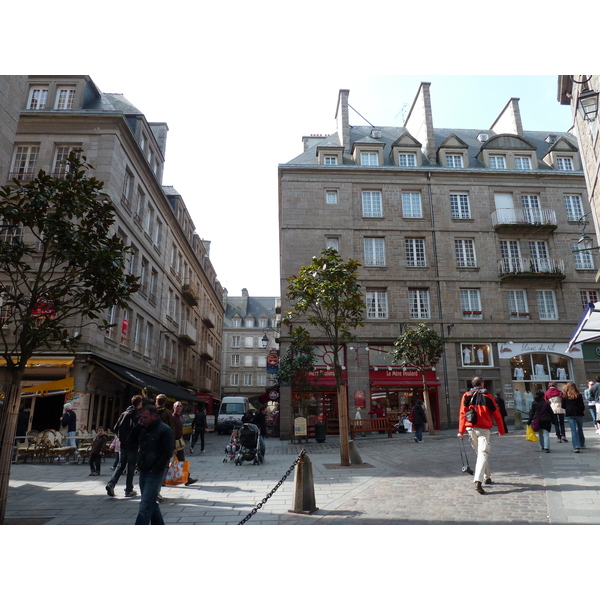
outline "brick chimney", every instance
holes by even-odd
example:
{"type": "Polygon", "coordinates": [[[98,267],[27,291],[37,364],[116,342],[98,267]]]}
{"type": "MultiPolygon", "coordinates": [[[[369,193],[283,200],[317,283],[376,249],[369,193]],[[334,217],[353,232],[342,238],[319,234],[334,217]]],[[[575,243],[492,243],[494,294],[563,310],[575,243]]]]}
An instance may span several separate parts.
{"type": "Polygon", "coordinates": [[[344,151],[350,153],[350,136],[349,115],[348,106],[349,90],[345,89],[341,89],[339,92],[338,101],[335,118],[337,126],[337,130],[340,140],[341,145],[344,147],[344,151]]]}
{"type": "Polygon", "coordinates": [[[424,153],[428,160],[436,161],[436,148],[434,136],[433,121],[430,94],[430,83],[426,82],[422,82],[416,96],[405,122],[404,126],[409,132],[414,137],[422,144],[424,153]]]}

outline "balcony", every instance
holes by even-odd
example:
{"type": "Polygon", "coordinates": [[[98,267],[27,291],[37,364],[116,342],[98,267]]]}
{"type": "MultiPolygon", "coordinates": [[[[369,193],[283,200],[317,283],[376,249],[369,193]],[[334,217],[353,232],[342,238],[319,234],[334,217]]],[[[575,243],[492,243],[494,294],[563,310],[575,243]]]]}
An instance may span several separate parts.
{"type": "Polygon", "coordinates": [[[211,309],[210,303],[206,300],[202,303],[201,312],[201,318],[203,322],[207,328],[214,328],[216,321],[216,317],[214,313],[211,309]]]}
{"type": "Polygon", "coordinates": [[[197,341],[197,332],[195,328],[187,322],[185,322],[180,325],[178,336],[178,339],[184,344],[188,346],[196,345],[197,341]]]}
{"type": "Polygon", "coordinates": [[[189,283],[183,283],[181,289],[181,293],[183,298],[186,302],[192,306],[198,306],[199,302],[198,297],[198,293],[196,288],[193,284],[189,283]]]}
{"type": "Polygon", "coordinates": [[[212,391],[212,379],[209,377],[200,377],[199,388],[198,386],[198,391],[206,393],[208,393],[212,391]]]}
{"type": "Polygon", "coordinates": [[[565,278],[565,269],[563,260],[548,259],[514,258],[506,258],[499,261],[498,265],[499,269],[499,276],[502,280],[531,278],[554,279],[561,280],[565,278]]]}
{"type": "Polygon", "coordinates": [[[557,227],[556,211],[549,209],[533,209],[511,208],[506,208],[497,210],[492,213],[492,224],[496,232],[505,231],[554,231],[557,227]]]}
{"type": "Polygon", "coordinates": [[[200,353],[201,358],[208,361],[213,360],[214,356],[214,351],[213,347],[210,343],[206,342],[205,341],[202,345],[200,353]]]}

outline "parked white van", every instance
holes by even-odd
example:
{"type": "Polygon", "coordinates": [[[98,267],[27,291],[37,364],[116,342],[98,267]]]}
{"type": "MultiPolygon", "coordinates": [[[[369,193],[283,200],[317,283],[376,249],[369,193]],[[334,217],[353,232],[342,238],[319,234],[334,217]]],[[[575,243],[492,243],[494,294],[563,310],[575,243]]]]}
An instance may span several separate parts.
{"type": "Polygon", "coordinates": [[[240,396],[229,396],[222,399],[218,414],[216,427],[218,434],[230,432],[235,428],[240,428],[242,425],[242,418],[249,408],[249,398],[240,396]]]}

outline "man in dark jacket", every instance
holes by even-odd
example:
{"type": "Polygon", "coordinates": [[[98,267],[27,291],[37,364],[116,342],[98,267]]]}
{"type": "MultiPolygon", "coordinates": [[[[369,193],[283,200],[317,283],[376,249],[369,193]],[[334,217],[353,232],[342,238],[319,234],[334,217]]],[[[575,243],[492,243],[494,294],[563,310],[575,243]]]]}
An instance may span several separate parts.
{"type": "Polygon", "coordinates": [[[63,415],[61,419],[61,426],[68,429],[66,438],[67,436],[66,445],[69,446],[76,447],[76,434],[77,424],[76,426],[77,419],[76,414],[72,408],[71,402],[64,405],[64,411],[63,415]]]}
{"type": "Polygon", "coordinates": [[[200,452],[204,452],[205,442],[205,437],[204,439],[207,424],[206,417],[203,406],[201,406],[196,414],[192,423],[193,433],[191,442],[190,453],[193,454],[193,449],[197,442],[198,438],[200,438],[201,446],[200,452]]]}
{"type": "Polygon", "coordinates": [[[136,395],[131,398],[131,404],[120,416],[112,431],[118,436],[120,445],[119,458],[119,463],[112,477],[106,486],[107,495],[115,497],[114,489],[121,475],[126,469],[126,476],[125,497],[137,496],[137,492],[134,489],[133,481],[137,459],[137,445],[132,444],[129,437],[134,428],[140,427],[139,422],[139,411],[143,402],[143,397],[140,395],[136,395]]]}
{"type": "Polygon", "coordinates": [[[154,524],[163,525],[164,521],[157,500],[158,495],[173,453],[174,443],[174,431],[159,419],[157,407],[151,404],[141,407],[140,414],[141,429],[134,429],[131,435],[131,443],[139,443],[139,454],[138,463],[141,497],[138,514],[135,524],[139,525],[154,524]]]}
{"type": "Polygon", "coordinates": [[[263,405],[256,413],[253,418],[251,422],[257,425],[260,431],[259,440],[259,452],[264,459],[266,449],[265,445],[266,431],[266,413],[267,407],[263,405]]]}

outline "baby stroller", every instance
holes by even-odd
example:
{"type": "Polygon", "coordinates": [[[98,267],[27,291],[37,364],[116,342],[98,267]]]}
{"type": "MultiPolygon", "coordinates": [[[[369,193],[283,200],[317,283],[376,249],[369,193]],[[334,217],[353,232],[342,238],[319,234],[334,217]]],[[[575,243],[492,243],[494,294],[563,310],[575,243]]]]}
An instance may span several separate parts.
{"type": "Polygon", "coordinates": [[[255,424],[249,423],[245,423],[239,431],[240,449],[236,455],[234,460],[235,464],[239,466],[245,461],[251,461],[256,465],[263,462],[262,456],[259,451],[259,436],[260,430],[255,424]]]}

